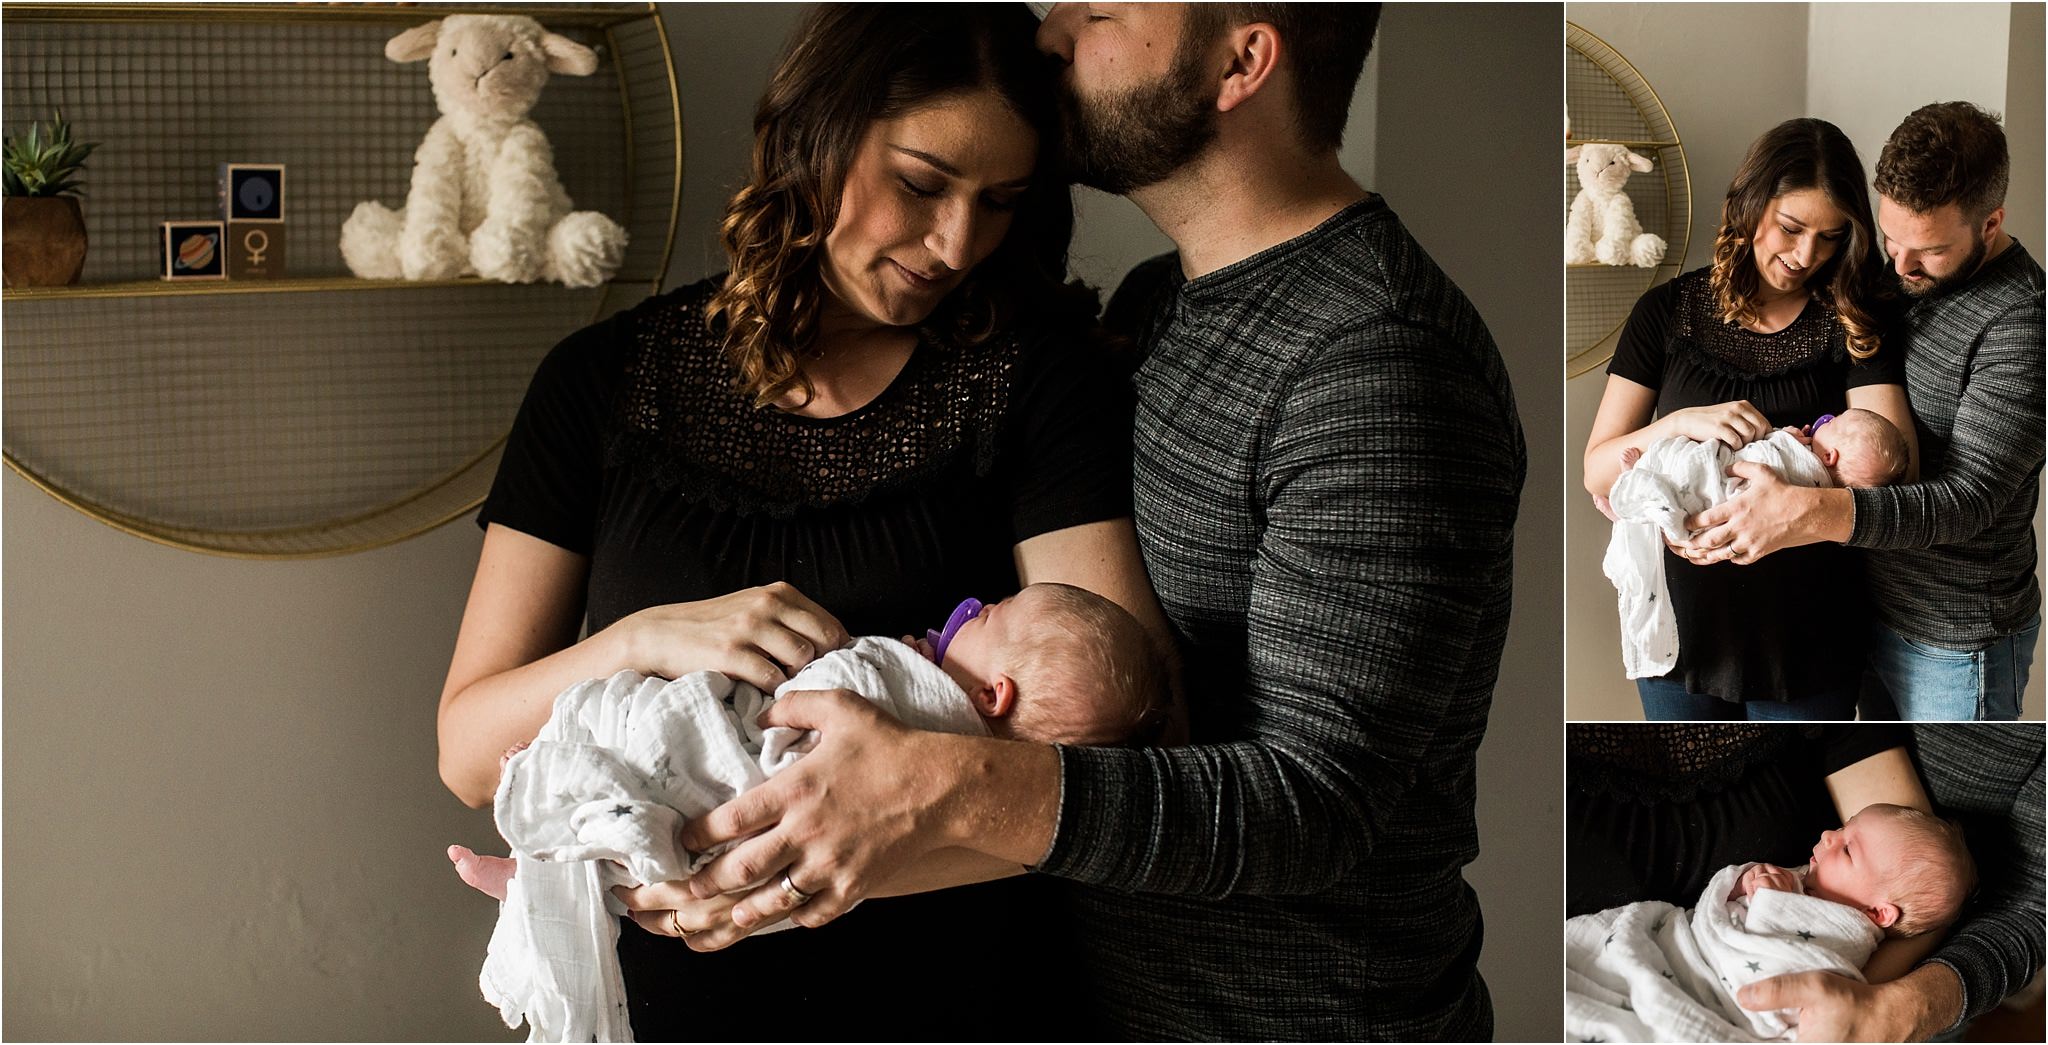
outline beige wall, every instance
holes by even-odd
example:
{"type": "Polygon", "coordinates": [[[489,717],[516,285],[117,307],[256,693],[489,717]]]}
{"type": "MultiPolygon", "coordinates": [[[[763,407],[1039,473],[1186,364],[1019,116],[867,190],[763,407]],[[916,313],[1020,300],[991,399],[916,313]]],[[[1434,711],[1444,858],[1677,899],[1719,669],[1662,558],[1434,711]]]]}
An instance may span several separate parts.
{"type": "MultiPolygon", "coordinates": [[[[15,1039],[520,1040],[479,996],[476,978],[497,909],[454,879],[442,854],[449,842],[499,849],[488,813],[468,811],[442,788],[435,771],[434,709],[481,538],[469,519],[381,551],[311,562],[240,562],[172,550],[126,536],[61,506],[10,473],[0,483],[4,507],[4,1037],[15,1039]]],[[[718,266],[714,218],[744,165],[753,103],[797,7],[665,6],[677,53],[687,132],[684,212],[670,281],[689,281],[718,266]]]]}
{"type": "MultiPolygon", "coordinates": [[[[1966,98],[2007,113],[2015,176],[2008,209],[2014,231],[2033,248],[2041,236],[2041,25],[2039,4],[1745,4],[1571,3],[1566,17],[1604,39],[1639,69],[1670,110],[1692,172],[1694,223],[1688,269],[1707,262],[1722,195],[1749,142],[1778,121],[1802,115],[1827,117],[1852,137],[1867,167],[1872,167],[1885,136],[1908,111],[1925,101],[1966,98]],[[1938,60],[1906,59],[1907,45],[1938,60]]],[[[1599,566],[1611,530],[1583,492],[1582,451],[1607,377],[1598,369],[1565,384],[1567,716],[1576,720],[1641,718],[1640,703],[1620,667],[1615,595],[1599,566]]],[[[2026,697],[2025,716],[2041,716],[2044,669],[2035,671],[2026,697]]]]}

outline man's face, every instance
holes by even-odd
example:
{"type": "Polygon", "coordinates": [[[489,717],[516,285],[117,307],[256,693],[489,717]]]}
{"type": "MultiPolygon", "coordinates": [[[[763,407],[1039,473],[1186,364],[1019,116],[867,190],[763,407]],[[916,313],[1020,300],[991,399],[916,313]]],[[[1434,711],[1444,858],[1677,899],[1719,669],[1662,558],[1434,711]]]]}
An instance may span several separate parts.
{"type": "Polygon", "coordinates": [[[1037,39],[1039,48],[1068,62],[1061,90],[1065,160],[1068,172],[1077,182],[1119,195],[1165,180],[1200,154],[1216,136],[1216,81],[1206,41],[1185,40],[1185,4],[1056,4],[1042,24],[1037,39]]]}
{"type": "Polygon", "coordinates": [[[1981,223],[1970,222],[1958,205],[1950,204],[1925,212],[1915,212],[1881,195],[1878,199],[1877,221],[1892,268],[1902,289],[1913,297],[1926,297],[1950,290],[1967,281],[1981,265],[2003,214],[2002,207],[1981,223]]]}

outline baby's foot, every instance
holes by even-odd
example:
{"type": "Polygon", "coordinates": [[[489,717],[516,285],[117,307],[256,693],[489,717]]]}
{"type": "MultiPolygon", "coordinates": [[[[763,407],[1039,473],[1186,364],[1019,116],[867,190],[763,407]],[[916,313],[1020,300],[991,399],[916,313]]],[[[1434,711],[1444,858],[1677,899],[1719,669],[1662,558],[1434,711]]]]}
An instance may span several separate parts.
{"type": "Polygon", "coordinates": [[[500,763],[501,768],[507,762],[515,755],[529,747],[532,741],[521,741],[508,748],[501,754],[500,763]]]}
{"type": "Polygon", "coordinates": [[[512,858],[483,856],[461,845],[451,845],[446,853],[463,881],[483,893],[501,901],[506,898],[508,883],[514,875],[516,863],[512,858]]]}
{"type": "Polygon", "coordinates": [[[1623,470],[1632,469],[1642,456],[1642,449],[1632,446],[1623,448],[1621,459],[1623,470]]]}

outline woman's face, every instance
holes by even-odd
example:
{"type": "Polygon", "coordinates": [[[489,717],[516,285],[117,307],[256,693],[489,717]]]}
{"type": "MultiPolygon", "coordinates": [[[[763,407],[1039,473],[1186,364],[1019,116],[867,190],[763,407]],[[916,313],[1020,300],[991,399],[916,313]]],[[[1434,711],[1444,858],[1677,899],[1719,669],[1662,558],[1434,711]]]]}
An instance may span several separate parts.
{"type": "Polygon", "coordinates": [[[833,300],[857,322],[901,327],[922,322],[973,268],[1001,244],[1035,168],[1038,143],[1034,131],[991,91],[974,91],[947,96],[929,105],[869,126],[847,171],[836,224],[826,237],[823,277],[833,300]]]}
{"type": "Polygon", "coordinates": [[[1848,218],[1821,190],[1811,188],[1789,192],[1771,199],[1753,235],[1754,261],[1766,286],[1787,294],[1804,288],[1810,275],[1831,259],[1851,233],[1848,218]]]}

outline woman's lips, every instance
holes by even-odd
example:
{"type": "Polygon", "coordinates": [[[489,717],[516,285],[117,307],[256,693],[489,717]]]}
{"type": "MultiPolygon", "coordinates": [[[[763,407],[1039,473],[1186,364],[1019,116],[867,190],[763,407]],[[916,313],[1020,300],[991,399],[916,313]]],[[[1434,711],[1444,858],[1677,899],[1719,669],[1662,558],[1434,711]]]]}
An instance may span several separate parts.
{"type": "Polygon", "coordinates": [[[943,282],[942,278],[923,275],[890,258],[891,266],[903,280],[916,290],[930,290],[938,288],[943,282]]]}

